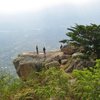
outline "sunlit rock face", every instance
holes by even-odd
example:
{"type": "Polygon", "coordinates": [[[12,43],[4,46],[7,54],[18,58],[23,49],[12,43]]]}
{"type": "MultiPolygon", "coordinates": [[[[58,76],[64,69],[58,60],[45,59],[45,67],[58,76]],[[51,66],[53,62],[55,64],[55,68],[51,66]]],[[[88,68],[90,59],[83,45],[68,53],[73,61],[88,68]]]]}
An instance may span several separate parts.
{"type": "Polygon", "coordinates": [[[29,53],[24,53],[20,55],[15,59],[14,60],[13,62],[17,73],[20,78],[24,80],[26,80],[33,71],[37,71],[37,72],[42,70],[42,68],[46,67],[44,68],[56,67],[60,68],[60,64],[61,65],[59,61],[59,60],[63,55],[63,53],[59,51],[51,51],[53,52],[49,52],[46,54],[41,53],[37,55],[37,54],[30,52],[31,53],[27,52],[29,53]]]}
{"type": "Polygon", "coordinates": [[[31,73],[35,71],[36,72],[38,72],[42,70],[43,69],[48,69],[52,67],[61,68],[66,72],[69,73],[67,72],[71,72],[75,69],[81,69],[94,66],[95,62],[91,59],[89,59],[85,58],[85,54],[76,51],[76,52],[72,50],[74,49],[70,47],[68,48],[69,47],[65,48],[64,46],[64,50],[66,49],[67,53],[66,55],[65,51],[61,50],[60,51],[56,51],[46,52],[46,54],[39,52],[41,53],[37,54],[32,52],[26,52],[19,55],[17,55],[19,56],[15,58],[13,62],[17,73],[19,77],[23,80],[27,80],[28,78],[31,74],[31,73]],[[75,52],[73,53],[68,53],[71,51],[75,52]],[[68,51],[69,49],[69,52],[68,51]]]}

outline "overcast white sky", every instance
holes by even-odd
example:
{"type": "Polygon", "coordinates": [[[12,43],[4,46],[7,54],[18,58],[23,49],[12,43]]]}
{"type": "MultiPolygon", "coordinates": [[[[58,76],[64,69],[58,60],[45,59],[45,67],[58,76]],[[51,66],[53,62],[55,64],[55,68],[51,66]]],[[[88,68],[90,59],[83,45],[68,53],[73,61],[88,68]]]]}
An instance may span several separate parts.
{"type": "Polygon", "coordinates": [[[68,5],[80,7],[84,7],[87,6],[94,3],[92,2],[94,1],[95,2],[99,0],[1,0],[0,1],[0,13],[11,13],[9,14],[13,13],[26,12],[36,12],[40,10],[45,9],[48,7],[56,6],[57,5],[61,5],[66,3],[68,5]]]}

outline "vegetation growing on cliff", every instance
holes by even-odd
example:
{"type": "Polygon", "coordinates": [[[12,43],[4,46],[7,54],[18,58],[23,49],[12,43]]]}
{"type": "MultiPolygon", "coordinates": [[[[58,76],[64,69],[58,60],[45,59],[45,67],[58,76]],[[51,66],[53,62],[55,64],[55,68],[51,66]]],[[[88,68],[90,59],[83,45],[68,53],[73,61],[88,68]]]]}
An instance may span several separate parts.
{"type": "Polygon", "coordinates": [[[11,75],[6,75],[2,74],[0,77],[0,98],[3,100],[40,100],[50,100],[51,98],[57,100],[87,100],[85,99],[92,100],[100,100],[100,60],[95,61],[97,62],[94,68],[87,69],[81,70],[75,70],[73,73],[69,74],[66,73],[61,69],[54,68],[54,67],[47,70],[44,70],[40,72],[34,72],[29,79],[25,82],[23,82],[19,79],[15,79],[10,76],[11,75]]]}
{"type": "Polygon", "coordinates": [[[20,87],[21,89],[22,84],[21,80],[17,78],[16,78],[13,76],[5,72],[0,72],[0,99],[3,100],[12,100],[13,96],[17,91],[20,87]]]}
{"type": "Polygon", "coordinates": [[[75,78],[76,80],[72,87],[73,87],[74,97],[76,100],[100,100],[100,60],[96,60],[97,63],[96,64],[94,67],[95,68],[86,69],[82,70],[78,71],[80,70],[75,70],[72,74],[75,78]]]}

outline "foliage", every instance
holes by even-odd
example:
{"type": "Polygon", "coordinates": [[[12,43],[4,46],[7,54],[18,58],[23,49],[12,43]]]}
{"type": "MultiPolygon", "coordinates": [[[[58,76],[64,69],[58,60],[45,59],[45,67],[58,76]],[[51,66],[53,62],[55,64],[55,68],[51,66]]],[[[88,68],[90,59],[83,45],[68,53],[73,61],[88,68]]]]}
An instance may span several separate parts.
{"type": "Polygon", "coordinates": [[[56,100],[100,100],[100,59],[96,60],[96,65],[93,67],[89,67],[88,69],[78,70],[74,70],[73,73],[67,74],[64,70],[53,67],[48,69],[48,70],[45,69],[39,72],[33,72],[32,74],[27,81],[21,81],[21,80],[10,75],[5,73],[1,73],[0,78],[0,99],[3,100],[51,100],[49,99],[56,100]]]}
{"type": "Polygon", "coordinates": [[[26,85],[26,89],[24,88],[26,90],[28,88],[30,92],[20,92],[24,94],[19,95],[21,94],[19,92],[17,95],[17,97],[22,98],[24,98],[20,100],[25,100],[25,98],[35,98],[35,100],[47,100],[51,98],[56,98],[56,100],[65,100],[65,98],[68,92],[68,78],[66,73],[62,70],[54,68],[51,68],[45,71],[39,72],[38,73],[36,72],[34,72],[32,76],[33,76],[32,79],[28,80],[25,85],[26,85]]]}
{"type": "Polygon", "coordinates": [[[100,58],[100,52],[99,54],[100,48],[100,25],[93,24],[89,25],[84,26],[86,25],[77,25],[77,23],[75,27],[68,28],[69,31],[66,35],[70,38],[66,40],[66,39],[59,42],[67,43],[65,42],[70,43],[78,44],[79,46],[83,46],[84,50],[84,53],[90,54],[94,54],[92,53],[96,54],[97,58],[100,58]]]}
{"type": "Polygon", "coordinates": [[[82,72],[82,70],[78,71],[80,70],[75,70],[73,73],[73,74],[76,79],[75,83],[73,85],[73,91],[75,95],[74,94],[74,98],[76,98],[76,100],[100,100],[100,60],[95,61],[97,62],[95,67],[94,68],[90,68],[88,71],[88,69],[84,69],[82,72]]]}
{"type": "Polygon", "coordinates": [[[0,98],[3,100],[8,100],[12,98],[11,95],[12,94],[14,94],[17,90],[18,89],[22,86],[22,84],[20,80],[16,78],[15,78],[9,74],[4,72],[1,72],[0,75],[0,98]]]}

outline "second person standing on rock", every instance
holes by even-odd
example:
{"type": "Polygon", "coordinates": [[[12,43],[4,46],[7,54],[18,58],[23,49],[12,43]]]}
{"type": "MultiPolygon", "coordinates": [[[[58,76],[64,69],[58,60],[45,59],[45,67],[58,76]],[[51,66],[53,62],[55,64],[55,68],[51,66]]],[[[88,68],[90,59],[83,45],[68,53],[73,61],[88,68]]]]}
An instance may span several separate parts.
{"type": "Polygon", "coordinates": [[[39,51],[38,50],[38,46],[36,44],[36,52],[38,56],[39,51]]]}
{"type": "Polygon", "coordinates": [[[44,46],[43,49],[44,56],[46,56],[46,48],[44,46]]]}

